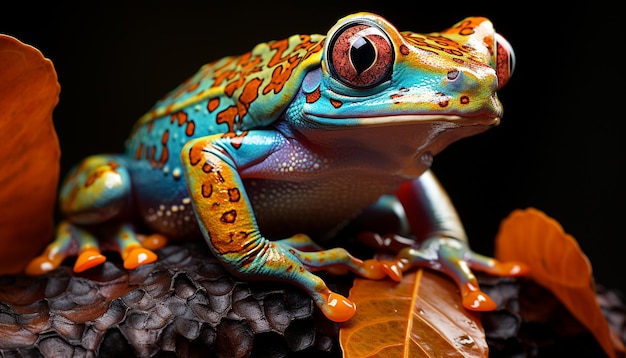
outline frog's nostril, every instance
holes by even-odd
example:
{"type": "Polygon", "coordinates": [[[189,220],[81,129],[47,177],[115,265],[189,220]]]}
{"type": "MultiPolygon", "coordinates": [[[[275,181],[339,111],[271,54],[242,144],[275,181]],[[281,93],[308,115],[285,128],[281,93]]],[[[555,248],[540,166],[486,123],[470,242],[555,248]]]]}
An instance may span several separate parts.
{"type": "Polygon", "coordinates": [[[512,47],[506,39],[496,32],[495,37],[496,42],[495,55],[494,53],[495,59],[496,69],[498,80],[498,89],[502,88],[508,81],[512,75],[515,67],[515,55],[512,47]]]}

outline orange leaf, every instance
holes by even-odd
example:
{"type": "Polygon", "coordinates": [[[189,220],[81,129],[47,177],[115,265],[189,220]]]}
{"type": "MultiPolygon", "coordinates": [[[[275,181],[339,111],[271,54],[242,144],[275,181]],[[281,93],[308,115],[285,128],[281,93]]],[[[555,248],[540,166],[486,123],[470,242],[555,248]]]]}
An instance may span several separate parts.
{"type": "Polygon", "coordinates": [[[609,327],[597,301],[591,265],[587,257],[581,250],[575,239],[564,231],[559,223],[542,212],[532,207],[525,210],[516,210],[503,220],[496,238],[495,249],[495,256],[501,260],[511,260],[522,261],[529,265],[531,278],[554,294],[570,312],[574,316],[593,334],[600,345],[610,357],[615,357],[615,349],[623,351],[624,347],[614,346],[612,341],[609,327]]]}
{"type": "Polygon", "coordinates": [[[0,34],[0,151],[2,155],[0,163],[0,274],[17,273],[23,270],[28,261],[38,254],[51,239],[54,225],[53,217],[59,173],[60,150],[52,119],[52,112],[58,102],[60,88],[54,68],[50,60],[44,58],[40,51],[12,37],[0,34]]]}
{"type": "Polygon", "coordinates": [[[449,356],[484,357],[488,355],[488,348],[478,313],[466,311],[462,306],[459,293],[453,282],[446,277],[429,270],[418,270],[406,273],[399,284],[390,280],[375,281],[357,278],[350,292],[349,298],[357,304],[357,312],[351,320],[342,324],[339,337],[344,356],[349,358],[366,357],[434,357],[449,356]]]}

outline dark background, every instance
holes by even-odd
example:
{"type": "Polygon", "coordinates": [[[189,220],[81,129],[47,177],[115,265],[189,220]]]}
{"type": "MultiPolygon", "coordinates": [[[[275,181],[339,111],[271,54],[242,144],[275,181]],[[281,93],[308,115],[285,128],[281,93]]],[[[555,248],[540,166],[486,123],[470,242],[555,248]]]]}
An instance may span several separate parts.
{"type": "Polygon", "coordinates": [[[38,5],[22,2],[0,12],[0,30],[40,49],[55,64],[62,90],[54,116],[62,151],[62,173],[86,155],[122,151],[124,141],[134,122],[159,98],[208,62],[223,56],[246,52],[259,42],[284,38],[295,33],[324,33],[340,18],[355,11],[364,10],[380,13],[402,31],[429,32],[443,30],[467,16],[487,16],[514,47],[517,57],[516,71],[511,81],[499,94],[506,110],[501,125],[486,133],[455,143],[436,158],[433,168],[449,192],[464,222],[474,250],[491,254],[499,222],[515,208],[536,207],[558,220],[568,233],[573,235],[591,260],[597,283],[626,291],[625,263],[625,210],[623,122],[626,118],[620,105],[625,104],[623,51],[625,36],[623,15],[600,1],[556,7],[545,2],[448,2],[361,1],[343,2],[335,0],[303,2],[260,1],[249,3],[235,1],[205,2],[179,1],[124,5],[113,2],[91,2],[87,5],[38,5]]]}

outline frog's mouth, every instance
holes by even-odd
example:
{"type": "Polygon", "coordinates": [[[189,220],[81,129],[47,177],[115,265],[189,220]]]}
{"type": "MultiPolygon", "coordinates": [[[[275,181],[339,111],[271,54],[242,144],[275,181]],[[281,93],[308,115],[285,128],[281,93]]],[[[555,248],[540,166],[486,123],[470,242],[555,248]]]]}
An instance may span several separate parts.
{"type": "Polygon", "coordinates": [[[406,114],[374,116],[345,117],[312,115],[305,116],[305,120],[311,127],[328,129],[329,130],[337,130],[346,129],[350,127],[376,127],[400,125],[404,126],[428,124],[434,125],[439,124],[446,127],[454,127],[483,126],[491,127],[499,124],[500,120],[500,116],[488,116],[484,115],[468,116],[464,116],[453,114],[406,114]]]}
{"type": "Polygon", "coordinates": [[[480,125],[478,126],[491,126],[498,125],[501,117],[477,116],[471,116],[467,117],[458,115],[450,115],[432,114],[414,115],[400,115],[382,116],[362,117],[358,118],[361,125],[384,126],[397,124],[400,125],[404,125],[412,123],[418,124],[425,123],[446,123],[453,124],[460,127],[480,125]]]}

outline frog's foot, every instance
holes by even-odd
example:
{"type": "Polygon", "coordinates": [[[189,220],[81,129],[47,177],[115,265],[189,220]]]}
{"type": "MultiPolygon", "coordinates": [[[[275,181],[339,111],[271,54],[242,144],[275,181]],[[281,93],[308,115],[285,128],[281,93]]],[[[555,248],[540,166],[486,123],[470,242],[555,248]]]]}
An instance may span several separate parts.
{"type": "Polygon", "coordinates": [[[146,236],[138,235],[134,230],[133,226],[129,224],[121,224],[116,229],[111,232],[107,242],[112,244],[111,249],[119,252],[122,258],[124,268],[131,270],[143,265],[151,263],[157,260],[157,255],[151,250],[157,249],[163,246],[167,243],[167,239],[163,235],[155,234],[146,236]]]}
{"type": "Polygon", "coordinates": [[[74,272],[81,272],[101,264],[106,261],[106,257],[100,253],[97,239],[87,231],[66,221],[62,221],[57,227],[56,236],[54,241],[48,245],[42,254],[32,260],[26,267],[25,272],[30,275],[39,275],[56,269],[67,258],[73,256],[78,256],[74,266],[74,272]]]}
{"type": "Polygon", "coordinates": [[[471,269],[502,276],[522,276],[529,272],[528,266],[522,263],[512,262],[503,262],[484,256],[475,253],[470,250],[466,243],[452,238],[441,237],[426,240],[419,249],[406,248],[399,252],[394,260],[382,262],[390,278],[400,281],[403,271],[413,267],[425,267],[445,273],[455,281],[461,292],[463,306],[468,310],[479,311],[490,311],[496,309],[497,305],[487,294],[481,291],[477,280],[471,269]]]}
{"type": "Polygon", "coordinates": [[[123,224],[108,232],[102,240],[98,240],[89,230],[66,221],[58,224],[55,240],[46,248],[42,254],[32,260],[27,266],[25,272],[30,275],[39,275],[56,269],[68,257],[77,256],[73,269],[77,273],[82,272],[97,266],[105,262],[107,258],[100,251],[109,250],[119,251],[126,269],[134,269],[140,266],[156,261],[157,256],[151,249],[162,247],[167,241],[163,236],[159,235],[140,236],[134,233],[131,225],[123,224]]]}

